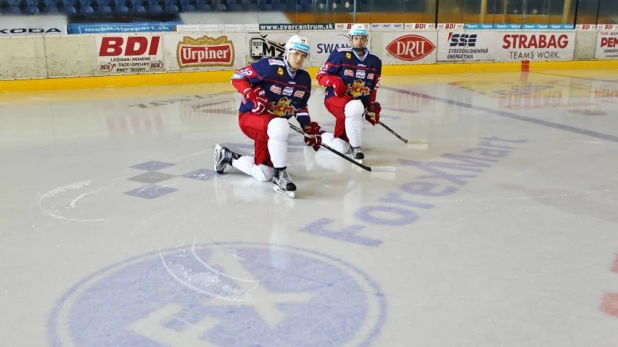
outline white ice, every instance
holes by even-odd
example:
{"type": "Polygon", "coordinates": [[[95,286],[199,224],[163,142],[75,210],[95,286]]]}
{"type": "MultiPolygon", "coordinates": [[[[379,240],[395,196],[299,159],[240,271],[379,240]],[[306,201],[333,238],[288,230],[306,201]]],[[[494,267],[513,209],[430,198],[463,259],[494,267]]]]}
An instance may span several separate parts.
{"type": "MultiPolygon", "coordinates": [[[[383,121],[407,139],[428,139],[429,148],[410,148],[382,128],[364,124],[365,166],[396,166],[396,174],[366,172],[329,153],[305,147],[300,136],[292,133],[288,169],[298,188],[294,201],[273,193],[271,183],[260,183],[237,171],[218,176],[212,174],[212,147],[223,142],[250,154],[252,144],[238,129],[236,111],[241,97],[227,84],[14,94],[0,95],[0,346],[114,346],[253,346],[516,347],[616,347],[618,336],[618,71],[557,71],[545,73],[456,74],[385,77],[379,95],[383,121]],[[151,161],[175,164],[149,173],[131,166],[151,161]],[[151,200],[125,193],[130,191],[161,192],[175,190],[151,200]],[[192,178],[180,176],[203,169],[192,178]]],[[[334,120],[322,106],[323,94],[316,86],[310,101],[310,115],[326,129],[332,129],[334,120]]]]}

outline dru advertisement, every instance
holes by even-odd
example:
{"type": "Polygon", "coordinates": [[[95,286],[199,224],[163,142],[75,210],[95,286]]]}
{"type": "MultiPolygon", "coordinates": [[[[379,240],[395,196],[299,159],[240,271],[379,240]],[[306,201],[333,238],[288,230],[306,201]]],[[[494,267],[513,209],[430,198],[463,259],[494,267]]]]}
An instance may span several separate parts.
{"type": "Polygon", "coordinates": [[[403,32],[383,32],[382,39],[382,44],[383,50],[380,54],[384,64],[428,64],[435,63],[437,59],[437,32],[433,31],[403,32]]]}

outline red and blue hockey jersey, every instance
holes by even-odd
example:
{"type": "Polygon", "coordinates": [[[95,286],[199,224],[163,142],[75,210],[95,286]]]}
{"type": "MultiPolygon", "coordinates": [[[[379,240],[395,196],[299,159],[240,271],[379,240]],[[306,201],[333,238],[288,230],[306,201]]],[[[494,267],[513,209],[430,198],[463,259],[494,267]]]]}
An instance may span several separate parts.
{"type": "MultiPolygon", "coordinates": [[[[308,72],[302,69],[298,70],[294,73],[290,70],[283,58],[264,58],[258,61],[236,71],[232,78],[232,84],[242,95],[247,88],[253,88],[260,85],[265,92],[270,105],[267,111],[275,116],[289,119],[294,115],[302,127],[310,123],[310,119],[307,106],[311,91],[311,78],[308,72]]],[[[250,100],[243,98],[239,110],[240,113],[250,112],[254,106],[250,100]]]]}
{"type": "MultiPolygon", "coordinates": [[[[335,75],[341,78],[345,82],[348,87],[348,94],[356,99],[360,99],[367,108],[370,102],[375,102],[377,89],[379,88],[382,68],[382,60],[367,50],[365,55],[362,60],[351,48],[347,48],[340,48],[332,52],[326,62],[318,72],[316,78],[320,85],[325,86],[326,84],[321,81],[324,76],[331,75],[335,75]]],[[[325,100],[335,95],[332,87],[327,87],[325,91],[325,100]]]]}

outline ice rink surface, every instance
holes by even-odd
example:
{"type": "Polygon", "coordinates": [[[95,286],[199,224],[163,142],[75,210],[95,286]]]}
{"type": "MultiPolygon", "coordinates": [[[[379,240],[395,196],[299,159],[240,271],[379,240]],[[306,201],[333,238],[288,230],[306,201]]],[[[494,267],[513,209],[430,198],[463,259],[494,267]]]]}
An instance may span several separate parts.
{"type": "MultiPolygon", "coordinates": [[[[543,73],[460,74],[384,77],[378,99],[383,105],[382,121],[408,139],[428,139],[429,148],[410,148],[382,128],[365,124],[365,165],[396,166],[396,174],[366,172],[323,150],[313,152],[292,132],[288,169],[299,189],[294,201],[273,192],[271,183],[260,183],[237,171],[217,176],[212,169],[213,147],[217,142],[250,154],[252,143],[238,130],[236,111],[241,97],[228,84],[158,87],[0,95],[0,261],[0,347],[111,347],[174,346],[317,347],[340,346],[421,347],[618,347],[618,71],[556,71],[543,73]]],[[[310,103],[311,116],[326,129],[332,129],[334,120],[323,107],[323,92],[315,87],[310,103]]]]}

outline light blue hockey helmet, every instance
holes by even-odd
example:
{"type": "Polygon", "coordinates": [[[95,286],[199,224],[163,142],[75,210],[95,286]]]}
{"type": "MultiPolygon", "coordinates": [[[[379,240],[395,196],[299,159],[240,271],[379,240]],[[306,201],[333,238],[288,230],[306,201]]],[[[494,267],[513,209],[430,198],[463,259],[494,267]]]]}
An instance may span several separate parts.
{"type": "Polygon", "coordinates": [[[363,36],[367,37],[368,35],[367,30],[364,25],[360,24],[354,24],[350,29],[349,34],[351,39],[354,36],[363,36]]]}
{"type": "Polygon", "coordinates": [[[289,38],[287,42],[285,48],[287,54],[289,51],[294,50],[304,52],[308,55],[309,55],[310,51],[310,47],[307,38],[299,36],[300,35],[293,35],[293,36],[289,38]]]}

